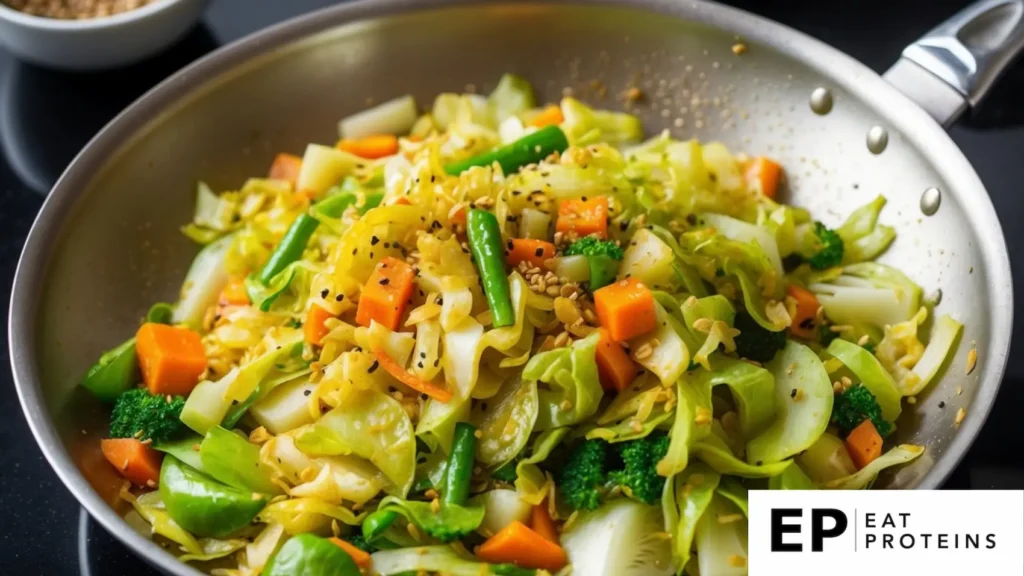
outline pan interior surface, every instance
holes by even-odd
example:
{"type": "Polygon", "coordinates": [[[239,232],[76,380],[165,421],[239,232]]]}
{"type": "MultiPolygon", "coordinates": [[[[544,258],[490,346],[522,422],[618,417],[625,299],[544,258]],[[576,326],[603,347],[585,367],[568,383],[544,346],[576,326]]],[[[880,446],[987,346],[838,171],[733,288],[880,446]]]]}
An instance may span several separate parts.
{"type": "MultiPolygon", "coordinates": [[[[106,434],[106,409],[76,385],[101,352],[130,336],[151,302],[173,301],[196,247],[178,231],[192,216],[196,179],[206,180],[216,190],[237,189],[249,175],[263,175],[277,151],[300,154],[308,142],[334,143],[338,119],[375,103],[411,92],[425,106],[440,92],[489,91],[503,72],[515,72],[534,83],[540,101],[555,101],[567,93],[602,107],[625,108],[624,92],[637,87],[643,96],[632,107],[643,119],[649,136],[667,128],[676,137],[724,141],[732,151],[773,156],[787,168],[789,192],[782,200],[805,207],[829,226],[837,225],[855,208],[882,194],[890,201],[879,219],[900,234],[882,261],[899,267],[928,293],[942,289],[937,314],[949,313],[966,325],[958,350],[944,377],[904,410],[896,439],[930,447],[919,461],[879,480],[878,487],[937,487],[966,447],[955,445],[954,413],[964,406],[973,436],[1000,380],[1009,338],[1010,277],[998,221],[973,171],[941,130],[865,68],[807,38],[728,8],[648,1],[655,11],[604,3],[450,5],[404,13],[402,2],[362,3],[278,27],[262,43],[246,42],[185,72],[127,112],[80,157],[58,185],[32,233],[17,282],[11,331],[15,369],[28,415],[52,463],[94,515],[110,520],[82,480],[83,476],[105,502],[114,503],[122,481],[99,454],[98,439],[106,434]],[[809,100],[817,87],[829,89],[834,103],[826,115],[813,112],[809,100]],[[921,212],[921,194],[933,186],[941,191],[941,206],[932,217],[921,212]],[[887,132],[888,144],[879,155],[868,150],[867,135],[876,125],[887,132]],[[972,344],[978,348],[978,368],[965,377],[965,359],[972,344]],[[353,16],[372,15],[356,23],[343,23],[353,16]],[[942,474],[928,473],[941,462],[942,474]]],[[[181,574],[195,573],[131,536],[120,535],[163,567],[181,574]]]]}

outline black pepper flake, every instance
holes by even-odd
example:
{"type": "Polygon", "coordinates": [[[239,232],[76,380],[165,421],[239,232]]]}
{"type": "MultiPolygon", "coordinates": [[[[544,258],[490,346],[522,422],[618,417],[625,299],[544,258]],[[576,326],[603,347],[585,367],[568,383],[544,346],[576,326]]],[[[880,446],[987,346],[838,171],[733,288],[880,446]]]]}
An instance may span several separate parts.
{"type": "Polygon", "coordinates": [[[535,254],[538,258],[539,257],[543,256],[544,252],[544,248],[543,247],[539,247],[535,250],[535,254]]]}
{"type": "Polygon", "coordinates": [[[619,225],[620,230],[624,232],[628,229],[629,223],[628,221],[622,221],[619,225]]]}
{"type": "Polygon", "coordinates": [[[425,401],[429,399],[429,396],[425,393],[423,393],[420,395],[421,399],[425,401]]]}
{"type": "Polygon", "coordinates": [[[419,356],[421,357],[419,358],[426,358],[426,353],[424,352],[420,352],[419,356]]]}
{"type": "Polygon", "coordinates": [[[506,245],[509,251],[514,249],[514,244],[512,240],[510,240],[512,239],[508,240],[506,245]]]}
{"type": "Polygon", "coordinates": [[[352,255],[356,255],[358,251],[357,247],[356,249],[354,249],[353,248],[352,255]]]}
{"type": "Polygon", "coordinates": [[[338,294],[335,298],[336,301],[339,302],[343,301],[344,297],[344,295],[342,294],[338,294]]]}
{"type": "Polygon", "coordinates": [[[763,465],[763,461],[759,460],[756,462],[756,466],[760,466],[759,467],[763,465]]]}
{"type": "Polygon", "coordinates": [[[439,229],[443,227],[443,226],[437,219],[433,220],[431,224],[431,228],[435,229],[439,229]]]}
{"type": "Polygon", "coordinates": [[[375,245],[379,242],[379,238],[375,235],[371,237],[371,242],[370,240],[371,245],[375,245]]]}
{"type": "Polygon", "coordinates": [[[306,390],[304,390],[303,394],[304,396],[308,396],[310,395],[312,391],[308,389],[306,390]]]}
{"type": "Polygon", "coordinates": [[[522,192],[518,190],[513,190],[512,193],[513,196],[517,196],[522,194],[522,192]]]}
{"type": "Polygon", "coordinates": [[[795,399],[797,394],[797,389],[793,388],[790,393],[790,397],[795,399]]]}
{"type": "Polygon", "coordinates": [[[376,371],[379,366],[379,361],[375,360],[368,369],[368,373],[372,374],[372,373],[376,371]]]}
{"type": "Polygon", "coordinates": [[[423,367],[424,369],[424,365],[422,361],[420,361],[417,363],[417,367],[422,369],[423,367]]]}
{"type": "Polygon", "coordinates": [[[945,408],[945,403],[944,401],[940,401],[938,405],[940,409],[945,408]]]}
{"type": "Polygon", "coordinates": [[[587,197],[585,196],[581,196],[581,201],[583,202],[587,202],[587,197]]]}
{"type": "Polygon", "coordinates": [[[434,360],[433,366],[435,367],[439,366],[439,362],[440,362],[439,358],[434,360]]]}
{"type": "Polygon", "coordinates": [[[436,178],[436,176],[435,175],[431,175],[430,180],[431,183],[434,183],[436,178]]]}
{"type": "Polygon", "coordinates": [[[326,299],[329,294],[329,289],[326,289],[326,288],[322,290],[320,294],[322,299],[323,298],[326,299]]]}
{"type": "Polygon", "coordinates": [[[389,249],[391,246],[389,242],[385,242],[384,244],[384,248],[387,249],[389,249]]]}

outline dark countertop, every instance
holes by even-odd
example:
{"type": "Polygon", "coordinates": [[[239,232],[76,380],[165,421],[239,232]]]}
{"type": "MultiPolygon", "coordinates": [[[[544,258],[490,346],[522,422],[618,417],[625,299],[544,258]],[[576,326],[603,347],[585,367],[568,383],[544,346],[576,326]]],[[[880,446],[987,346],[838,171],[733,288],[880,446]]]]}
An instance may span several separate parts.
{"type": "MultiPolygon", "coordinates": [[[[202,23],[168,52],[128,70],[88,75],[61,74],[18,63],[0,49],[0,300],[6,325],[10,286],[22,244],[43,196],[32,188],[47,189],[82,145],[114,114],[156,82],[183,65],[218,46],[272,23],[334,2],[323,0],[214,0],[202,23]]],[[[83,514],[42,457],[22,415],[7,365],[0,369],[0,477],[0,574],[40,574],[147,575],[156,574],[83,514]]],[[[965,4],[963,0],[904,1],[842,0],[837,2],[732,0],[727,2],[786,23],[846,51],[879,72],[895,61],[902,47],[965,4]]],[[[990,193],[1004,226],[1014,221],[1013,215],[1022,213],[1019,163],[1024,141],[1024,63],[1015,66],[979,112],[953,129],[952,135],[975,166],[990,193]]],[[[996,406],[980,437],[945,487],[952,488],[1024,488],[1024,435],[1019,434],[1017,408],[1023,400],[1024,365],[1011,364],[996,406]]],[[[1024,240],[1024,229],[1005,228],[1013,269],[1024,270],[1024,258],[1018,250],[1024,240]]],[[[1013,339],[1011,359],[1024,353],[1024,339],[1013,339]]],[[[3,357],[7,357],[7,330],[2,331],[3,357]]]]}

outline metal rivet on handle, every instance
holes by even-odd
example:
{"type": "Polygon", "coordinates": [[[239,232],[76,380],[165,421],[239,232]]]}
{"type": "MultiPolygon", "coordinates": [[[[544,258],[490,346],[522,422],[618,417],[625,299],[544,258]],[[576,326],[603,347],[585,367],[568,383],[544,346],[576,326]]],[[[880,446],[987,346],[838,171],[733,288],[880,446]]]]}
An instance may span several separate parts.
{"type": "Polygon", "coordinates": [[[813,90],[811,94],[809,103],[812,111],[817,114],[822,115],[828,114],[831,110],[833,105],[833,99],[831,91],[823,87],[818,87],[813,90]]]}
{"type": "Polygon", "coordinates": [[[922,193],[920,201],[920,208],[923,213],[928,216],[934,215],[937,211],[941,202],[941,191],[935,187],[930,187],[922,193]]]}
{"type": "Polygon", "coordinates": [[[885,128],[878,126],[874,126],[868,131],[866,140],[869,151],[874,154],[881,154],[887,146],[888,140],[888,134],[885,128]]]}

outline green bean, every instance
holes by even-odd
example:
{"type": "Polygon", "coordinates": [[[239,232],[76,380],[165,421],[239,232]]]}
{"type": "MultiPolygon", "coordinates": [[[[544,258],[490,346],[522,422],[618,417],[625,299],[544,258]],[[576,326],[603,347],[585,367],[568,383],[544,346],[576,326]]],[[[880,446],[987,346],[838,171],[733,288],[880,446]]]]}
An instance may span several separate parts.
{"type": "Polygon", "coordinates": [[[369,543],[372,543],[384,533],[398,517],[398,513],[391,510],[379,510],[372,513],[365,518],[362,525],[362,531],[364,539],[369,543]]]}
{"type": "Polygon", "coordinates": [[[451,175],[456,175],[475,166],[488,166],[495,162],[499,163],[505,176],[514,173],[523,166],[539,162],[554,152],[563,152],[568,146],[568,142],[564,133],[558,126],[546,126],[507,145],[492,151],[446,166],[445,171],[451,175]]]}
{"type": "Polygon", "coordinates": [[[515,324],[515,316],[510,297],[510,290],[505,268],[504,248],[500,230],[495,216],[489,212],[473,209],[469,214],[467,221],[467,231],[469,242],[492,314],[492,323],[494,327],[509,326],[515,324]]]}
{"type": "Polygon", "coordinates": [[[458,422],[455,427],[453,442],[444,481],[445,485],[442,496],[444,504],[463,505],[468,497],[470,484],[473,471],[477,440],[476,435],[476,429],[472,424],[465,422],[458,422]]]}

